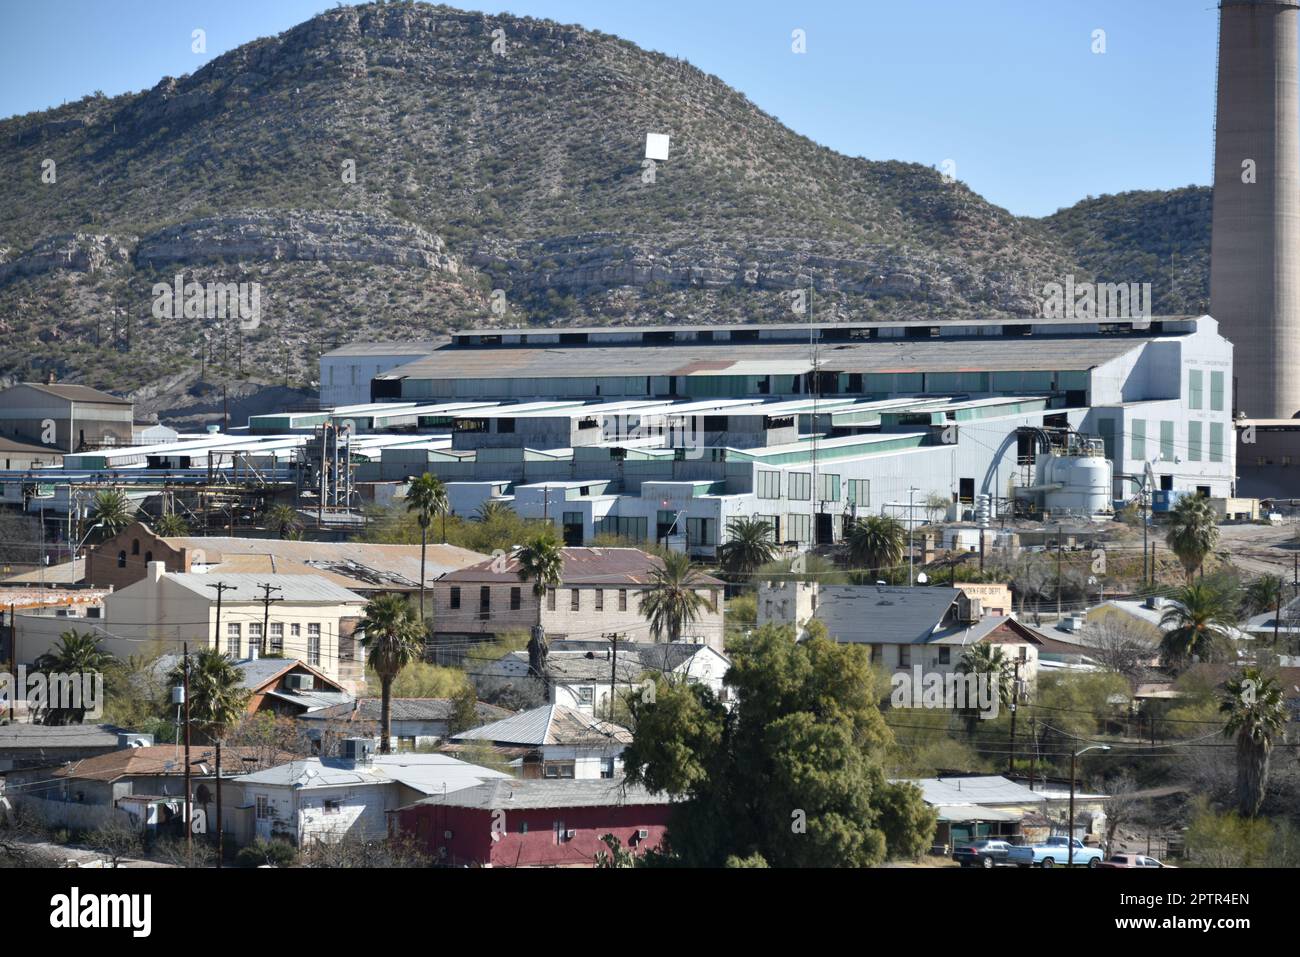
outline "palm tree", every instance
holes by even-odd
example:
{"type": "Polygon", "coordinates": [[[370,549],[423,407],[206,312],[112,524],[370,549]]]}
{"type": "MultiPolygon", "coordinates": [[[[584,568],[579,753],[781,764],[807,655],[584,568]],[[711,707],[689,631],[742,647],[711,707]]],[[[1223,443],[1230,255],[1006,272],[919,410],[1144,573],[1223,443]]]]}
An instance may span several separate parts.
{"type": "Polygon", "coordinates": [[[482,523],[487,523],[498,519],[511,517],[515,514],[514,510],[508,502],[496,499],[487,499],[479,505],[476,510],[475,519],[482,523]]]}
{"type": "Polygon", "coordinates": [[[1246,614],[1252,615],[1270,611],[1274,612],[1273,642],[1275,648],[1278,642],[1282,603],[1285,596],[1286,586],[1281,576],[1266,574],[1252,581],[1245,591],[1246,614]]]}
{"type": "Polygon", "coordinates": [[[702,610],[712,610],[712,606],[696,589],[702,586],[699,573],[685,553],[670,552],[661,559],[661,564],[653,570],[649,587],[643,594],[640,603],[640,612],[649,624],[650,630],[656,641],[678,642],[684,627],[698,619],[702,610]]]}
{"type": "Polygon", "coordinates": [[[424,627],[421,619],[404,596],[389,593],[376,596],[368,602],[363,619],[357,627],[365,632],[360,642],[367,651],[367,660],[381,680],[381,728],[380,753],[391,752],[391,694],[393,682],[405,667],[419,660],[423,649],[424,627]]]}
{"type": "MultiPolygon", "coordinates": [[[[206,648],[199,651],[190,662],[189,675],[189,719],[209,742],[220,740],[227,728],[237,722],[244,711],[251,692],[243,686],[243,674],[230,658],[215,648],[206,648]]],[[[169,680],[174,686],[184,683],[184,660],[169,673],[169,680]]]]}
{"type": "Polygon", "coordinates": [[[545,637],[541,624],[542,600],[548,588],[556,586],[563,580],[563,552],[550,531],[544,531],[536,535],[514,554],[520,581],[531,581],[538,608],[538,624],[531,630],[528,648],[530,677],[540,679],[544,677],[547,652],[545,637]]]}
{"type": "Polygon", "coordinates": [[[893,517],[881,516],[869,516],[852,522],[846,535],[846,542],[850,558],[853,563],[870,569],[873,575],[878,576],[881,568],[893,568],[902,562],[908,532],[903,524],[893,517]]]}
{"type": "Polygon", "coordinates": [[[162,515],[154,522],[154,529],[160,537],[181,537],[189,535],[190,531],[189,525],[183,516],[173,512],[162,515]]]}
{"type": "Polygon", "coordinates": [[[292,505],[280,504],[268,508],[264,514],[264,524],[269,529],[274,529],[280,539],[296,539],[302,530],[303,524],[300,514],[292,505]]]}
{"type": "Polygon", "coordinates": [[[89,517],[92,523],[100,525],[105,538],[110,538],[128,526],[134,519],[136,507],[123,491],[112,489],[99,492],[95,497],[89,517]]]}
{"type": "Polygon", "coordinates": [[[1177,665],[1196,657],[1205,662],[1221,656],[1236,624],[1236,617],[1231,598],[1219,589],[1201,582],[1193,582],[1184,586],[1173,596],[1171,604],[1162,615],[1160,624],[1164,632],[1161,643],[1161,653],[1168,663],[1177,665]]]}
{"type": "Polygon", "coordinates": [[[1238,808],[1241,815],[1254,818],[1260,811],[1267,789],[1270,755],[1275,740],[1283,734],[1289,715],[1281,688],[1274,678],[1264,676],[1258,669],[1248,668],[1227,680],[1219,711],[1228,717],[1222,734],[1236,739],[1237,780],[1236,784],[1238,808]]]}
{"type": "Polygon", "coordinates": [[[777,555],[775,540],[775,531],[771,523],[763,519],[738,517],[731,520],[727,527],[727,541],[717,549],[720,563],[729,575],[737,577],[750,575],[759,568],[774,561],[777,555]]]}
{"type": "Polygon", "coordinates": [[[1207,497],[1199,495],[1183,495],[1169,512],[1169,527],[1166,537],[1167,544],[1182,563],[1189,581],[1203,565],[1204,560],[1217,545],[1219,540],[1217,517],[1207,497]]]}
{"type": "MultiPolygon", "coordinates": [[[[983,680],[996,684],[1000,707],[1010,710],[1015,691],[1014,684],[1014,663],[1006,657],[1002,647],[985,642],[978,642],[964,652],[956,668],[961,674],[982,676],[983,680]]],[[[960,711],[967,725],[968,733],[973,734],[982,716],[977,702],[968,701],[960,711]]]]}
{"type": "Polygon", "coordinates": [[[445,486],[438,478],[427,472],[411,482],[407,494],[407,512],[415,512],[421,533],[421,563],[419,597],[419,614],[423,618],[425,610],[425,598],[427,534],[434,515],[440,513],[443,517],[443,537],[445,542],[446,534],[446,513],[449,506],[445,486]]]}
{"type": "MultiPolygon", "coordinates": [[[[35,663],[37,670],[46,675],[57,674],[76,678],[76,688],[84,688],[84,677],[100,675],[115,661],[114,657],[100,648],[98,639],[92,633],[79,633],[75,629],[63,632],[53,650],[38,657],[35,663]]],[[[52,724],[82,723],[87,709],[83,706],[50,708],[43,723],[52,724]]]]}

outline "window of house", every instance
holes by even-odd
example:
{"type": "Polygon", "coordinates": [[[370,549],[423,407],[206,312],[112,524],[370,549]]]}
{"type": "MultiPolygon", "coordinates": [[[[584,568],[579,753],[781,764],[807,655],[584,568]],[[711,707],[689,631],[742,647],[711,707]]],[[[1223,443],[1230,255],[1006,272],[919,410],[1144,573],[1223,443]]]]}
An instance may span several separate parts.
{"type": "Polygon", "coordinates": [[[1131,457],[1138,460],[1146,460],[1146,419],[1133,419],[1131,427],[1131,457]]]}
{"type": "Polygon", "coordinates": [[[1200,370],[1189,370],[1188,404],[1190,409],[1199,410],[1203,408],[1203,372],[1200,370]]]}
{"type": "Polygon", "coordinates": [[[1220,422],[1211,422],[1209,426],[1209,461],[1217,463],[1224,461],[1224,424],[1220,422]]]}
{"type": "Polygon", "coordinates": [[[153,561],[153,556],[151,551],[146,551],[144,560],[146,565],[147,565],[153,561]]]}
{"type": "Polygon", "coordinates": [[[298,623],[290,623],[290,637],[297,638],[301,636],[301,625],[298,623]]]}
{"type": "Polygon", "coordinates": [[[1198,462],[1202,460],[1202,423],[1197,421],[1190,421],[1188,424],[1188,461],[1198,462]]]}
{"type": "Polygon", "coordinates": [[[257,820],[265,820],[270,817],[269,808],[269,800],[266,795],[260,794],[255,796],[255,812],[257,820]]]}
{"type": "Polygon", "coordinates": [[[951,650],[945,647],[938,649],[938,663],[942,665],[950,664],[951,650]]]}
{"type": "Polygon", "coordinates": [[[557,844],[563,844],[567,839],[567,832],[564,820],[557,820],[553,822],[553,835],[557,844]]]}
{"type": "Polygon", "coordinates": [[[140,543],[138,539],[133,539],[131,550],[131,554],[135,556],[140,554],[140,543]]]}
{"type": "Polygon", "coordinates": [[[1171,421],[1161,421],[1160,426],[1160,452],[1161,458],[1167,461],[1172,461],[1174,457],[1175,431],[1175,424],[1171,421]]]}
{"type": "Polygon", "coordinates": [[[604,611],[604,604],[603,589],[598,588],[594,590],[594,595],[595,611],[604,611]]]}
{"type": "Polygon", "coordinates": [[[811,491],[811,473],[791,472],[788,476],[788,499],[802,501],[810,501],[811,491]]]}
{"type": "Polygon", "coordinates": [[[249,622],[249,648],[251,653],[252,649],[256,647],[260,650],[262,642],[262,623],[258,622],[249,622]]]}
{"type": "Polygon", "coordinates": [[[546,778],[557,779],[573,779],[575,776],[575,761],[550,761],[543,764],[543,776],[546,778]]]}
{"type": "Polygon", "coordinates": [[[820,473],[818,477],[818,501],[838,502],[840,497],[840,475],[831,473],[820,473]]]}
{"type": "Polygon", "coordinates": [[[811,516],[807,514],[789,514],[786,521],[787,533],[790,540],[802,543],[808,543],[811,539],[811,516]]]}
{"type": "Polygon", "coordinates": [[[521,607],[521,587],[512,587],[510,593],[510,610],[519,610],[521,607]]]}
{"type": "Polygon", "coordinates": [[[590,706],[594,704],[594,699],[595,691],[594,686],[580,686],[578,689],[578,701],[581,706],[590,706]]]}
{"type": "Polygon", "coordinates": [[[324,814],[329,815],[339,814],[341,811],[341,801],[334,799],[325,799],[323,802],[323,810],[324,814]]]}
{"type": "Polygon", "coordinates": [[[556,589],[552,587],[547,587],[547,611],[556,611],[556,589]]]}
{"type": "Polygon", "coordinates": [[[601,773],[600,771],[601,778],[610,779],[614,778],[615,768],[615,757],[604,757],[602,760],[601,773]]]}
{"type": "Polygon", "coordinates": [[[242,625],[239,623],[227,623],[227,647],[226,652],[229,657],[238,660],[240,655],[242,632],[242,625]]]}
{"type": "Polygon", "coordinates": [[[124,549],[118,552],[117,565],[120,568],[125,568],[127,564],[127,553],[124,549]]]}
{"type": "Polygon", "coordinates": [[[756,474],[756,496],[761,499],[780,499],[780,473],[776,471],[758,470],[756,474]]]}
{"type": "Polygon", "coordinates": [[[570,589],[570,611],[576,611],[580,610],[580,590],[576,588],[570,589]]]}
{"type": "Polygon", "coordinates": [[[621,612],[627,611],[628,593],[626,589],[619,589],[618,610],[621,612]]]}
{"type": "Polygon", "coordinates": [[[308,664],[315,666],[321,665],[321,627],[319,623],[308,623],[307,651],[308,655],[308,664]]]}
{"type": "Polygon", "coordinates": [[[491,605],[491,590],[490,586],[480,586],[478,617],[480,621],[486,621],[490,617],[491,605]]]}
{"type": "Polygon", "coordinates": [[[449,607],[454,610],[461,608],[461,590],[459,586],[454,586],[450,588],[449,597],[449,607]]]}
{"type": "Polygon", "coordinates": [[[269,650],[271,654],[282,654],[284,643],[284,624],[279,622],[272,622],[269,626],[269,640],[270,638],[269,650]]]}
{"type": "Polygon", "coordinates": [[[687,538],[690,545],[716,545],[716,521],[711,518],[688,518],[686,524],[687,538]]]}
{"type": "Polygon", "coordinates": [[[911,651],[910,646],[904,645],[900,645],[898,651],[898,662],[899,666],[905,668],[911,666],[911,651]]]}

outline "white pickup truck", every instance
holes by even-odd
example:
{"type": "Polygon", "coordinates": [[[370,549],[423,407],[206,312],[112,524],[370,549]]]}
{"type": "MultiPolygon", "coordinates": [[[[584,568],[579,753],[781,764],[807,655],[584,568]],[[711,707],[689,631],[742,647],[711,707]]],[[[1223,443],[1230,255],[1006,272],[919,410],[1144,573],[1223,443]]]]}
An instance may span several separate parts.
{"type": "Polygon", "coordinates": [[[1070,846],[1073,845],[1073,866],[1100,867],[1104,857],[1100,849],[1088,847],[1078,840],[1060,836],[1049,838],[1045,843],[1028,846],[1014,846],[1010,848],[1006,859],[1008,864],[1024,867],[1035,866],[1046,868],[1057,866],[1067,866],[1070,859],[1070,846]]]}

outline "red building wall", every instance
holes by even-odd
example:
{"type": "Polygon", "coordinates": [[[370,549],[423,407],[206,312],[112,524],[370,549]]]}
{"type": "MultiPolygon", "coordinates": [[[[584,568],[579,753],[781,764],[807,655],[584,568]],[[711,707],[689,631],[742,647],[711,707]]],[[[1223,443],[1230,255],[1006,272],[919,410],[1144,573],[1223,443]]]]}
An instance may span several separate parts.
{"type": "Polygon", "coordinates": [[[595,856],[606,848],[600,837],[611,833],[631,852],[638,855],[661,844],[667,828],[671,805],[657,804],[522,810],[504,809],[497,841],[492,841],[494,813],[485,809],[423,804],[401,809],[398,823],[403,832],[414,836],[423,848],[436,859],[452,865],[488,865],[496,867],[528,867],[593,866],[595,856]],[[574,838],[562,839],[562,830],[576,830],[574,838]],[[642,828],[649,832],[647,839],[639,840],[637,835],[642,828]]]}

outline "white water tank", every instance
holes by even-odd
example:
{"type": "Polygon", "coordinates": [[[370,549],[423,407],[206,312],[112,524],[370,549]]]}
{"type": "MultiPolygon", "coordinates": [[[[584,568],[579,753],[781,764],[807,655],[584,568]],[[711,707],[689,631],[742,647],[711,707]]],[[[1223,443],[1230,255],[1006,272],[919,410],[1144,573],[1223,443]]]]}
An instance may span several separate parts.
{"type": "Polygon", "coordinates": [[[1110,461],[1100,456],[1072,456],[1050,455],[1039,460],[1040,468],[1039,485],[1056,487],[1045,490],[1044,508],[1052,513],[1064,512],[1076,514],[1098,515],[1112,512],[1113,471],[1110,461]]]}

